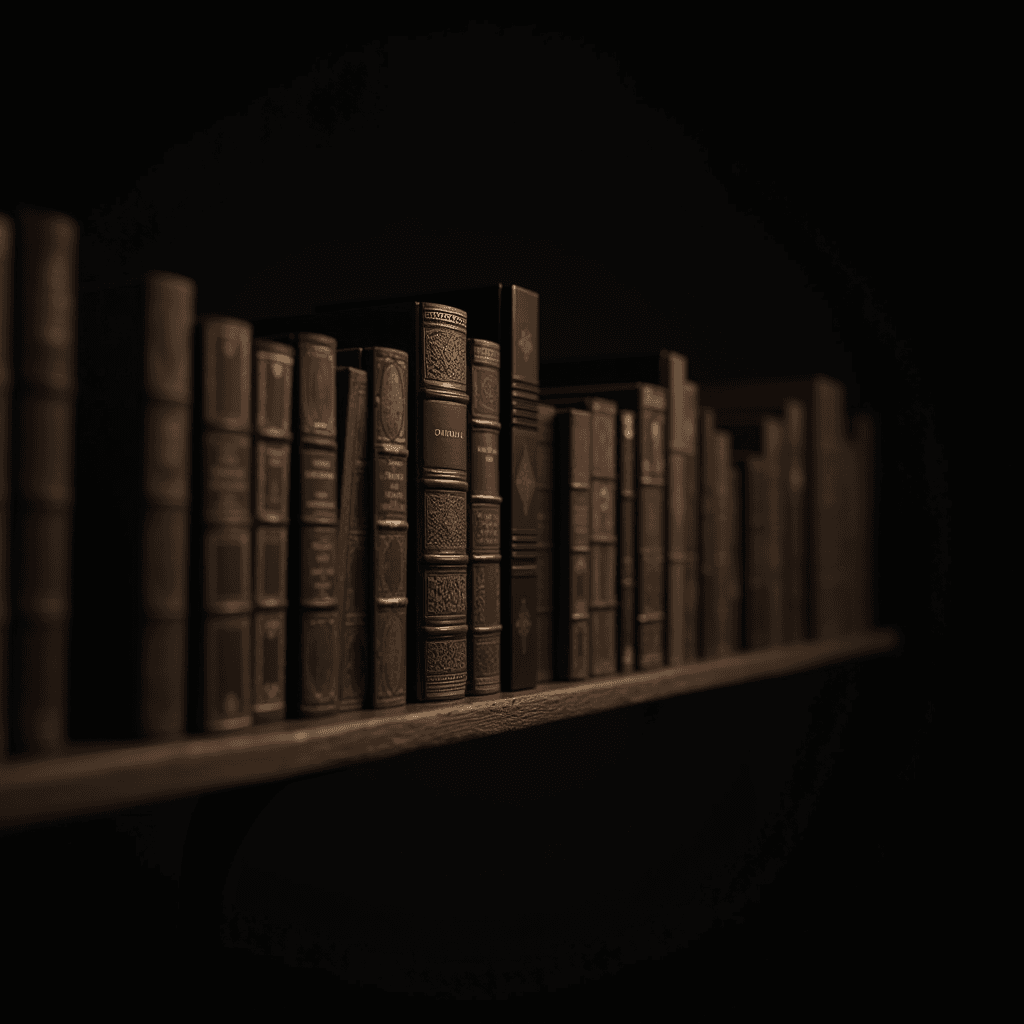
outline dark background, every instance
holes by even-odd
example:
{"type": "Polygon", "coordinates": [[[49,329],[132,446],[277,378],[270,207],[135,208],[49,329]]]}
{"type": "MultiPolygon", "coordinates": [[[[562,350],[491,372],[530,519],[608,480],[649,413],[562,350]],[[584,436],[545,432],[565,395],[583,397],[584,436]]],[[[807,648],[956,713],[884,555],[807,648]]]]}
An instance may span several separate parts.
{"type": "Polygon", "coordinates": [[[959,652],[950,575],[956,426],[947,396],[954,368],[941,353],[969,280],[949,286],[965,216],[950,199],[949,131],[970,142],[965,98],[926,47],[854,24],[821,31],[814,45],[786,26],[629,23],[572,25],[276,24],[272,33],[219,33],[169,25],[122,44],[95,23],[68,23],[6,66],[2,95],[13,158],[0,167],[0,209],[26,202],[67,211],[82,222],[82,287],[112,282],[151,265],[196,277],[201,311],[255,317],[305,311],[318,301],[512,280],[540,291],[544,357],[682,350],[693,378],[825,371],[846,382],[851,408],[875,411],[879,436],[878,620],[902,630],[901,657],[655,704],[262,790],[4,836],[2,857],[22,896],[9,919],[20,971],[62,957],[70,990],[108,996],[141,985],[160,1001],[211,988],[230,1004],[259,993],[345,1000],[386,992],[607,1001],[704,991],[726,1001],[768,992],[796,999],[817,979],[862,996],[887,979],[917,985],[937,970],[959,899],[951,882],[948,821],[966,797],[947,765],[952,678],[959,652]],[[205,876],[222,864],[235,949],[197,944],[203,905],[224,881],[205,876]]]}

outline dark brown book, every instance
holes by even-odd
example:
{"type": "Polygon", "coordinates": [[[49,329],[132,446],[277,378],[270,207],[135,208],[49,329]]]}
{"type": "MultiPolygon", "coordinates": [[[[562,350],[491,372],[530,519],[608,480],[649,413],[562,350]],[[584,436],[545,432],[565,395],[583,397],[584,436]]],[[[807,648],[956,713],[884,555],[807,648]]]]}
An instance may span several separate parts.
{"type": "Polygon", "coordinates": [[[288,610],[289,525],[291,512],[292,418],[295,360],[294,346],[266,339],[254,340],[254,562],[253,673],[253,712],[256,723],[278,720],[286,715],[286,677],[288,658],[288,610]]]}
{"type": "Polygon", "coordinates": [[[807,546],[809,541],[807,485],[807,422],[806,404],[798,400],[787,400],[783,407],[783,558],[785,587],[784,596],[784,642],[799,642],[809,636],[809,579],[807,546]]]}
{"type": "Polygon", "coordinates": [[[618,415],[619,423],[618,443],[619,447],[619,564],[618,583],[619,605],[619,670],[624,673],[633,671],[636,665],[636,417],[635,410],[620,410],[618,415]]]}
{"type": "Polygon", "coordinates": [[[468,343],[471,362],[468,453],[469,476],[468,541],[470,558],[469,577],[472,599],[469,607],[468,680],[467,692],[473,696],[500,692],[502,629],[500,615],[500,584],[502,572],[500,534],[501,505],[499,463],[501,425],[499,414],[501,348],[496,342],[472,338],[468,343]]]}
{"type": "Polygon", "coordinates": [[[74,496],[74,460],[78,246],[78,223],[63,214],[25,208],[17,216],[15,259],[13,362],[15,372],[11,477],[13,492],[11,542],[12,620],[9,679],[10,750],[20,753],[47,754],[62,748],[67,736],[67,686],[71,599],[71,551],[74,496]]]}
{"type": "Polygon", "coordinates": [[[590,548],[591,570],[590,574],[591,642],[590,675],[595,676],[614,674],[618,667],[618,602],[617,583],[618,539],[617,532],[618,452],[618,407],[616,402],[600,398],[593,398],[585,401],[591,417],[590,469],[591,527],[590,548]]]}
{"type": "Polygon", "coordinates": [[[252,425],[252,324],[222,315],[201,317],[194,344],[194,370],[197,392],[192,437],[193,506],[190,551],[189,721],[192,729],[210,732],[233,730],[252,725],[252,550],[253,546],[252,425]]]}
{"type": "Polygon", "coordinates": [[[5,214],[0,213],[0,757],[7,753],[8,745],[7,706],[8,672],[8,646],[11,608],[10,593],[10,513],[11,395],[13,379],[11,334],[13,297],[14,222],[5,214]]]}
{"type": "Polygon", "coordinates": [[[728,541],[726,556],[728,586],[724,618],[728,640],[727,651],[738,651],[742,646],[743,602],[742,566],[743,558],[742,482],[740,471],[732,462],[731,451],[731,439],[729,439],[728,454],[722,457],[729,459],[726,469],[727,486],[726,495],[726,526],[728,541]]]}
{"type": "Polygon", "coordinates": [[[699,657],[699,612],[700,590],[699,538],[700,520],[700,482],[699,475],[700,461],[698,448],[700,404],[698,384],[688,380],[683,382],[682,395],[683,448],[682,453],[684,481],[683,552],[684,623],[683,628],[684,661],[689,662],[699,657]]]}
{"type": "Polygon", "coordinates": [[[409,391],[409,353],[392,348],[339,349],[338,363],[364,369],[367,378],[363,476],[356,461],[352,488],[350,544],[348,561],[346,609],[353,607],[355,612],[347,618],[352,630],[346,638],[346,665],[352,667],[352,681],[345,684],[346,706],[354,706],[359,671],[365,672],[364,705],[381,709],[407,703],[407,672],[410,625],[410,578],[408,476],[411,430],[409,391]]]}
{"type": "Polygon", "coordinates": [[[189,539],[193,370],[196,286],[190,278],[155,271],[121,287],[83,293],[80,304],[73,572],[73,610],[71,636],[70,729],[75,738],[170,737],[184,732],[186,725],[189,539]],[[111,623],[119,626],[119,642],[110,644],[111,623]]]}
{"type": "Polygon", "coordinates": [[[665,496],[667,392],[663,386],[645,383],[622,383],[592,387],[588,385],[568,385],[541,389],[545,401],[560,407],[577,405],[589,398],[601,398],[616,402],[620,407],[635,410],[637,423],[634,441],[637,491],[636,508],[636,667],[644,671],[664,665],[665,573],[665,496]]]}
{"type": "Polygon", "coordinates": [[[869,413],[858,413],[852,418],[852,444],[855,455],[856,470],[858,482],[857,497],[858,510],[857,531],[857,560],[854,581],[855,594],[853,628],[859,630],[870,629],[875,623],[874,596],[874,521],[875,486],[874,475],[875,443],[875,425],[873,416],[869,413]]]}
{"type": "Polygon", "coordinates": [[[738,473],[741,528],[740,549],[740,569],[742,586],[741,613],[742,626],[741,635],[742,646],[747,649],[762,649],[768,647],[768,592],[766,568],[765,521],[765,505],[766,477],[763,457],[759,453],[733,450],[734,465],[738,473]]]}
{"type": "Polygon", "coordinates": [[[719,563],[720,544],[718,538],[720,518],[718,509],[720,492],[717,451],[717,431],[715,409],[702,407],[700,411],[700,426],[699,439],[701,498],[700,507],[700,653],[703,658],[714,657],[721,653],[722,644],[719,616],[719,593],[722,583],[722,572],[719,563]]]}
{"type": "Polygon", "coordinates": [[[536,618],[537,682],[546,682],[554,679],[553,642],[553,507],[554,440],[553,436],[555,407],[547,404],[538,404],[536,509],[537,537],[536,618]]]}
{"type": "Polygon", "coordinates": [[[591,502],[591,413],[582,409],[564,408],[557,412],[554,421],[555,481],[553,508],[555,545],[554,596],[555,644],[555,677],[559,680],[578,680],[589,678],[591,654],[590,570],[591,502]]]}
{"type": "Polygon", "coordinates": [[[681,665],[686,659],[685,631],[686,627],[685,569],[686,559],[685,540],[687,500],[686,487],[686,395],[687,359],[677,352],[663,350],[660,355],[660,382],[666,389],[668,405],[667,412],[666,509],[665,535],[666,553],[665,584],[665,663],[672,666],[681,665]]]}

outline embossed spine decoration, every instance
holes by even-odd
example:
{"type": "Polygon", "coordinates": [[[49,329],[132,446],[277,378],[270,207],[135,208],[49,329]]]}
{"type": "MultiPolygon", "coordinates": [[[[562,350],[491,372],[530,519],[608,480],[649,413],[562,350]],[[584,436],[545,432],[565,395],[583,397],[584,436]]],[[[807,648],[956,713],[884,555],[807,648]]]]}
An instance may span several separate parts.
{"type": "Polygon", "coordinates": [[[586,403],[591,419],[590,466],[591,473],[590,490],[591,533],[590,540],[590,571],[591,641],[590,674],[595,677],[615,673],[618,665],[617,636],[618,599],[616,586],[618,545],[617,527],[617,403],[606,399],[590,398],[586,403]]]}
{"type": "Polygon", "coordinates": [[[74,544],[73,601],[71,644],[70,727],[74,738],[172,737],[185,731],[187,701],[192,399],[196,283],[180,275],[153,272],[126,286],[83,294],[80,305],[79,386],[77,427],[75,536],[87,542],[74,544]],[[109,644],[110,622],[121,623],[123,634],[116,645],[109,644]]]}
{"type": "Polygon", "coordinates": [[[685,659],[685,548],[686,478],[684,454],[685,448],[685,407],[684,387],[687,371],[687,358],[676,352],[662,350],[660,357],[660,376],[667,395],[667,444],[665,538],[666,545],[665,594],[665,664],[672,666],[681,665],[685,659]]]}
{"type": "Polygon", "coordinates": [[[15,322],[13,364],[16,373],[11,477],[14,501],[11,544],[13,620],[9,682],[11,749],[16,752],[43,754],[58,751],[66,741],[71,539],[72,529],[76,376],[76,331],[78,224],[60,213],[27,209],[19,212],[16,237],[15,322]]]}
{"type": "Polygon", "coordinates": [[[553,644],[553,559],[554,555],[553,532],[553,515],[554,417],[557,411],[553,405],[538,404],[537,461],[537,488],[536,492],[537,512],[537,612],[536,618],[537,682],[551,681],[554,677],[553,644]]]}
{"type": "Polygon", "coordinates": [[[636,664],[636,414],[634,410],[619,410],[619,553],[619,670],[624,673],[634,671],[636,664]]]}
{"type": "Polygon", "coordinates": [[[584,680],[590,676],[591,640],[590,587],[591,485],[590,453],[591,439],[591,412],[578,409],[563,409],[556,414],[554,424],[556,467],[555,503],[556,513],[555,527],[556,549],[555,596],[556,622],[555,667],[556,678],[562,680],[584,680]]]}
{"type": "Polygon", "coordinates": [[[695,661],[699,654],[699,614],[700,592],[699,536],[700,520],[700,492],[698,443],[699,389],[696,383],[685,380],[682,389],[682,446],[684,511],[683,516],[683,600],[684,604],[683,647],[685,662],[695,661]]]}
{"type": "Polygon", "coordinates": [[[292,449],[292,413],[295,359],[295,348],[289,344],[257,338],[254,343],[254,479],[254,553],[253,557],[254,605],[252,666],[253,678],[253,714],[256,722],[278,721],[286,715],[286,676],[288,656],[287,628],[290,502],[292,449]]]}
{"type": "Polygon", "coordinates": [[[657,385],[639,384],[637,396],[638,428],[638,459],[637,543],[638,563],[637,666],[641,671],[659,667],[664,663],[665,575],[665,522],[666,388],[657,385]]]}
{"type": "Polygon", "coordinates": [[[499,492],[499,442],[500,346],[492,341],[473,339],[468,342],[472,353],[470,389],[470,426],[468,446],[469,494],[467,531],[470,555],[469,582],[472,593],[468,642],[468,693],[474,695],[495,693],[501,689],[501,651],[502,635],[500,597],[501,561],[500,526],[502,499],[499,492]]]}
{"type": "Polygon", "coordinates": [[[7,705],[10,613],[10,523],[11,393],[13,380],[11,334],[12,323],[13,285],[14,223],[7,215],[0,213],[0,758],[8,751],[7,705]]]}
{"type": "Polygon", "coordinates": [[[195,348],[195,371],[198,384],[199,429],[193,429],[193,525],[191,547],[190,718],[192,728],[204,731],[227,731],[252,725],[252,501],[252,326],[247,322],[223,316],[208,316],[200,319],[195,348]]]}

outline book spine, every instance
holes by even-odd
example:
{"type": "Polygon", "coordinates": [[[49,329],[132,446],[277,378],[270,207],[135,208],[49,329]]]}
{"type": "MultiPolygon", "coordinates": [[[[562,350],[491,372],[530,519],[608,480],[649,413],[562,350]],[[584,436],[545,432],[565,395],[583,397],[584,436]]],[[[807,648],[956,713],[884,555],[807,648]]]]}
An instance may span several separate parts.
{"type": "MultiPolygon", "coordinates": [[[[337,366],[337,401],[341,462],[339,469],[339,513],[337,562],[342,580],[338,600],[338,648],[340,655],[338,711],[360,710],[365,704],[367,695],[367,575],[365,570],[366,542],[371,513],[367,503],[367,398],[368,376],[365,370],[349,366],[337,366]]],[[[401,632],[404,647],[404,621],[401,632]]],[[[400,691],[404,699],[404,685],[400,691]]]]}
{"type": "Polygon", "coordinates": [[[8,747],[7,697],[8,685],[9,631],[11,616],[10,585],[10,528],[11,393],[13,380],[12,361],[12,326],[14,250],[14,223],[7,215],[0,213],[0,758],[6,754],[8,747]]]}
{"type": "Polygon", "coordinates": [[[618,663],[617,626],[618,604],[616,584],[617,541],[617,403],[593,397],[587,403],[591,418],[590,469],[590,532],[590,596],[591,642],[590,673],[593,677],[616,673],[618,663]]]}
{"type": "Polygon", "coordinates": [[[11,568],[13,611],[10,719],[12,751],[45,755],[61,749],[67,737],[67,674],[70,618],[70,566],[72,533],[76,372],[76,333],[78,226],[70,217],[45,211],[25,210],[18,217],[15,352],[16,391],[14,404],[12,561],[11,568]]]}
{"type": "Polygon", "coordinates": [[[636,415],[634,410],[620,410],[618,439],[619,449],[619,569],[618,582],[619,604],[619,670],[624,673],[631,672],[636,668],[636,415]]]}
{"type": "Polygon", "coordinates": [[[554,679],[553,640],[553,511],[552,503],[554,455],[553,426],[556,407],[546,404],[538,404],[536,510],[537,532],[537,595],[536,634],[537,656],[537,682],[546,682],[554,679]]]}
{"type": "Polygon", "coordinates": [[[687,360],[677,352],[661,351],[661,383],[667,394],[667,449],[665,530],[666,552],[665,581],[665,664],[672,666],[682,665],[685,660],[685,527],[686,496],[685,437],[685,421],[686,417],[684,389],[687,371],[687,360]]]}
{"type": "Polygon", "coordinates": [[[743,525],[741,560],[743,579],[743,646],[749,649],[767,648],[770,644],[769,631],[769,597],[767,567],[767,540],[766,505],[767,475],[764,457],[753,456],[742,460],[736,465],[740,475],[741,502],[743,525]]]}
{"type": "Polygon", "coordinates": [[[700,543],[700,568],[701,590],[700,597],[701,653],[704,658],[714,657],[719,653],[720,637],[718,612],[720,577],[718,559],[719,496],[716,417],[714,409],[702,406],[700,420],[700,448],[701,508],[700,543]]]}
{"type": "Polygon", "coordinates": [[[256,723],[280,720],[286,715],[286,676],[288,660],[288,603],[289,529],[291,500],[292,426],[292,399],[294,387],[295,349],[290,345],[265,339],[256,339],[254,343],[254,479],[254,603],[252,669],[253,677],[253,712],[256,723]]]}
{"type": "Polygon", "coordinates": [[[842,634],[853,632],[856,613],[856,579],[858,571],[857,542],[859,511],[859,483],[856,465],[856,453],[849,434],[844,428],[839,447],[841,459],[839,517],[840,533],[839,564],[840,584],[839,588],[840,602],[839,624],[842,634]]]}
{"type": "Polygon", "coordinates": [[[536,687],[537,676],[537,639],[535,628],[537,612],[537,503],[535,499],[537,479],[537,427],[539,396],[539,298],[536,293],[514,285],[510,291],[507,337],[502,338],[507,354],[502,363],[502,421],[505,425],[501,457],[504,473],[502,491],[509,499],[506,513],[502,519],[503,590],[501,602],[504,642],[502,646],[502,686],[512,691],[536,687]]]}
{"type": "Polygon", "coordinates": [[[194,728],[212,733],[243,728],[253,723],[251,658],[252,646],[252,418],[251,414],[252,330],[250,323],[226,317],[210,316],[201,319],[195,353],[200,399],[201,430],[193,430],[193,492],[199,496],[193,517],[191,622],[194,629],[189,641],[190,671],[190,718],[194,728]]]}
{"type": "MultiPolygon", "coordinates": [[[[368,523],[364,553],[355,559],[361,569],[372,564],[373,570],[365,573],[368,606],[367,650],[373,653],[368,681],[368,704],[376,709],[406,704],[410,614],[409,570],[410,548],[416,557],[416,544],[410,544],[409,484],[410,358],[407,353],[389,348],[377,347],[365,350],[368,373],[368,422],[372,448],[369,499],[362,507],[368,523]]],[[[356,511],[360,500],[356,489],[356,511]]],[[[416,573],[413,586],[420,580],[416,573]]]]}
{"type": "Polygon", "coordinates": [[[875,493],[874,484],[875,428],[873,416],[867,413],[859,413],[852,420],[852,442],[856,456],[856,470],[858,477],[858,515],[856,589],[854,628],[862,630],[871,628],[875,623],[874,598],[874,509],[875,493]]]}
{"type": "Polygon", "coordinates": [[[475,339],[469,342],[471,349],[471,389],[468,449],[469,493],[467,530],[470,554],[470,584],[472,591],[468,645],[468,694],[475,695],[495,693],[501,689],[501,650],[500,585],[501,572],[499,466],[500,431],[499,408],[500,382],[500,346],[494,342],[475,339]]]}
{"type": "Polygon", "coordinates": [[[420,303],[417,322],[415,422],[419,428],[416,446],[415,558],[410,567],[415,589],[414,614],[409,624],[410,645],[416,652],[416,664],[410,680],[415,698],[420,701],[452,700],[465,696],[468,680],[467,567],[469,563],[467,541],[468,490],[466,317],[463,311],[433,303],[420,303]]]}
{"type": "Polygon", "coordinates": [[[337,711],[339,671],[336,570],[337,528],[337,428],[335,339],[322,334],[302,333],[291,336],[296,350],[293,403],[293,431],[296,437],[292,461],[288,639],[287,683],[289,714],[300,716],[319,716],[337,711]]]}
{"type": "Polygon", "coordinates": [[[812,634],[819,639],[838,637],[843,632],[842,521],[843,439],[842,426],[845,413],[843,391],[837,382],[823,378],[816,378],[814,385],[811,431],[812,494],[813,562],[812,634]]]}
{"type": "Polygon", "coordinates": [[[641,384],[638,391],[638,481],[637,538],[638,566],[637,665],[641,671],[663,666],[665,647],[665,498],[666,456],[665,437],[667,397],[665,388],[657,385],[641,384]]]}
{"type": "Polygon", "coordinates": [[[806,403],[796,400],[788,400],[784,406],[784,470],[784,569],[786,584],[785,611],[785,640],[790,643],[801,641],[809,637],[809,589],[807,483],[806,453],[807,449],[807,418],[806,403]]]}
{"type": "Polygon", "coordinates": [[[714,445],[715,474],[714,479],[715,493],[715,546],[714,553],[716,584],[715,588],[716,604],[715,612],[717,644],[711,653],[715,656],[723,656],[731,651],[731,609],[733,594],[733,585],[731,559],[732,537],[732,511],[731,438],[726,430],[718,428],[715,432],[714,445]]]}
{"type": "Polygon", "coordinates": [[[146,400],[143,427],[142,500],[143,504],[140,594],[139,734],[147,738],[170,737],[184,732],[187,722],[189,584],[188,580],[191,491],[192,375],[196,293],[195,281],[175,274],[149,273],[145,280],[143,359],[143,388],[146,400]]]}
{"type": "Polygon", "coordinates": [[[728,470],[728,532],[729,540],[728,553],[729,597],[727,609],[728,651],[740,650],[742,644],[743,620],[743,598],[744,594],[742,569],[743,551],[743,520],[742,516],[743,484],[740,471],[732,462],[730,450],[728,470]]]}
{"type": "Polygon", "coordinates": [[[554,432],[557,481],[555,491],[556,526],[555,616],[556,622],[555,663],[556,678],[562,680],[588,679],[590,672],[590,473],[591,413],[582,409],[563,409],[555,415],[554,432]]]}
{"type": "Polygon", "coordinates": [[[700,573],[699,553],[700,497],[698,438],[699,390],[697,385],[690,381],[683,381],[682,419],[683,497],[683,605],[684,623],[683,628],[684,662],[694,661],[699,655],[699,623],[700,573]]]}
{"type": "Polygon", "coordinates": [[[785,583],[783,559],[784,498],[782,485],[783,471],[783,421],[776,417],[765,417],[762,426],[762,447],[764,455],[765,483],[765,571],[768,594],[767,605],[767,641],[769,646],[778,646],[785,642],[784,602],[785,598],[785,583]]]}

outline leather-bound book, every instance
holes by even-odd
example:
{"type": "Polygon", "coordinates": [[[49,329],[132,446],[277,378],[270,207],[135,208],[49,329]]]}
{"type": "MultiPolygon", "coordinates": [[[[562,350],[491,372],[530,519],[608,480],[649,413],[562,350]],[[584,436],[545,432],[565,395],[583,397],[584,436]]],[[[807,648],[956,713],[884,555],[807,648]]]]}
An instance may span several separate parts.
{"type": "Polygon", "coordinates": [[[496,342],[471,338],[468,343],[471,367],[468,446],[469,488],[467,533],[470,556],[469,581],[472,597],[469,607],[468,678],[467,692],[473,696],[494,693],[501,690],[501,656],[500,583],[502,572],[500,537],[501,497],[499,490],[499,457],[501,425],[499,411],[501,348],[496,342]]]}
{"type": "Polygon", "coordinates": [[[287,695],[288,714],[293,717],[320,716],[337,711],[339,692],[337,553],[338,531],[338,458],[337,437],[336,344],[334,336],[310,330],[269,335],[271,339],[293,346],[296,354],[292,406],[294,444],[291,463],[291,528],[289,534],[289,567],[287,695]]]}
{"type": "Polygon", "coordinates": [[[783,510],[784,619],[783,634],[785,643],[799,642],[809,636],[809,580],[807,547],[809,540],[807,486],[807,419],[806,404],[798,400],[787,400],[783,407],[783,474],[782,478],[783,510]]]}
{"type": "Polygon", "coordinates": [[[154,271],[124,286],[84,293],[80,301],[78,368],[79,387],[75,463],[75,543],[73,551],[73,611],[71,636],[70,729],[75,738],[171,737],[185,731],[187,695],[189,523],[191,504],[191,448],[196,285],[190,278],[154,271]],[[118,642],[110,643],[111,622],[119,624],[118,642]]]}
{"type": "Polygon", "coordinates": [[[768,588],[766,568],[766,477],[764,459],[759,452],[733,450],[734,463],[739,475],[741,534],[740,554],[742,586],[742,646],[749,649],[768,648],[768,588]]]}
{"type": "MultiPolygon", "coordinates": [[[[368,483],[367,420],[367,371],[340,363],[336,372],[339,448],[339,477],[338,498],[339,518],[337,548],[338,588],[339,711],[358,710],[366,705],[368,664],[367,653],[367,575],[365,563],[371,514],[367,504],[368,483]]],[[[404,679],[400,695],[405,699],[404,679]]]]}
{"type": "Polygon", "coordinates": [[[742,483],[740,471],[732,462],[730,441],[727,472],[728,485],[727,494],[728,514],[727,518],[728,548],[726,563],[728,567],[728,597],[725,615],[727,625],[728,651],[739,650],[742,646],[743,600],[742,567],[743,558],[742,483]]]}
{"type": "Polygon", "coordinates": [[[783,423],[780,417],[765,417],[762,423],[762,439],[761,448],[764,460],[765,482],[765,567],[767,587],[768,646],[779,646],[785,642],[785,590],[786,582],[783,563],[785,510],[783,487],[784,468],[783,423]]]}
{"type": "Polygon", "coordinates": [[[619,484],[619,560],[618,583],[619,607],[619,651],[618,662],[620,673],[632,672],[636,666],[636,434],[636,412],[629,408],[618,412],[619,484]]]}
{"type": "Polygon", "coordinates": [[[12,461],[13,508],[11,542],[12,620],[9,687],[10,742],[12,752],[42,754],[58,751],[66,741],[68,651],[71,604],[71,552],[74,493],[74,461],[78,245],[78,223],[63,214],[24,208],[17,216],[15,263],[13,358],[14,382],[12,461]]]}
{"type": "Polygon", "coordinates": [[[718,432],[714,409],[702,406],[700,413],[700,433],[699,440],[701,492],[700,517],[700,653],[705,659],[721,654],[722,643],[719,619],[719,593],[722,577],[719,561],[719,507],[720,489],[718,476],[717,440],[718,432]]]}
{"type": "Polygon", "coordinates": [[[260,337],[254,341],[254,552],[253,687],[253,714],[256,722],[278,721],[286,715],[286,678],[288,658],[288,610],[289,524],[291,511],[292,417],[295,359],[294,346],[260,337]]]}
{"type": "Polygon", "coordinates": [[[855,469],[858,481],[857,498],[857,528],[856,546],[857,559],[854,580],[853,630],[871,629],[875,622],[874,599],[874,511],[875,491],[874,482],[875,430],[874,417],[869,413],[858,413],[852,419],[851,442],[855,456],[855,469]]]}
{"type": "Polygon", "coordinates": [[[590,467],[591,523],[590,551],[591,565],[590,579],[591,591],[591,656],[590,675],[595,676],[614,674],[618,666],[618,611],[617,576],[618,545],[617,526],[618,458],[618,405],[613,401],[601,398],[590,398],[585,402],[591,417],[590,467]]]}
{"type": "Polygon", "coordinates": [[[7,705],[8,661],[8,644],[11,608],[10,595],[10,495],[11,397],[13,377],[11,336],[13,291],[14,223],[6,214],[0,213],[0,757],[8,750],[7,705]]]}
{"type": "Polygon", "coordinates": [[[591,502],[591,415],[589,411],[575,408],[559,409],[554,419],[555,482],[554,501],[555,571],[554,575],[555,677],[559,680],[578,680],[589,678],[591,654],[590,570],[591,502]]]}
{"type": "Polygon", "coordinates": [[[327,307],[291,322],[336,336],[340,349],[380,345],[405,351],[409,357],[410,476],[408,577],[410,581],[407,647],[409,654],[409,698],[422,701],[450,700],[465,696],[468,677],[467,642],[467,512],[468,480],[467,455],[467,384],[466,315],[463,310],[438,303],[402,301],[383,304],[346,304],[327,307]]]}
{"type": "Polygon", "coordinates": [[[560,407],[584,404],[590,399],[598,398],[616,402],[620,408],[634,411],[636,415],[635,438],[636,498],[636,669],[647,670],[664,665],[665,575],[665,520],[666,436],[667,391],[660,385],[639,382],[601,385],[561,385],[541,388],[545,401],[560,407]]]}
{"type": "Polygon", "coordinates": [[[683,552],[684,623],[683,628],[684,662],[694,661],[699,655],[699,612],[700,590],[699,536],[700,520],[700,484],[699,475],[700,461],[698,448],[700,404],[699,386],[694,382],[688,380],[683,382],[682,395],[683,446],[682,453],[684,481],[683,552]]]}
{"type": "Polygon", "coordinates": [[[192,437],[193,510],[190,549],[189,721],[192,729],[210,732],[233,730],[252,725],[252,550],[253,546],[252,425],[252,326],[248,322],[224,316],[201,317],[194,344],[194,377],[197,389],[192,437]]]}
{"type": "Polygon", "coordinates": [[[554,552],[553,519],[554,425],[555,407],[547,404],[538,404],[536,511],[537,533],[537,612],[536,616],[537,682],[546,682],[554,679],[553,644],[553,562],[554,552]]]}

